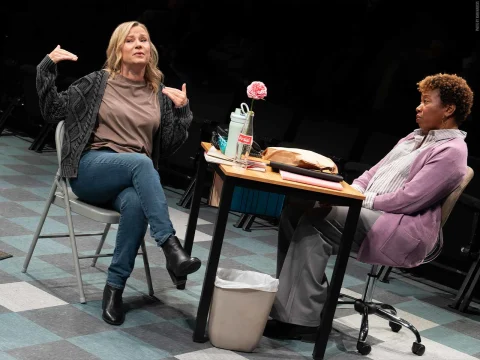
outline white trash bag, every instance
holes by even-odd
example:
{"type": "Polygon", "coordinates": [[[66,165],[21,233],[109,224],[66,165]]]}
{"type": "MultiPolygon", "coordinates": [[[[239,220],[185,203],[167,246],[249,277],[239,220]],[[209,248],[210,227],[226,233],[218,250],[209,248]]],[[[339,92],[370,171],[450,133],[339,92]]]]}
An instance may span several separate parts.
{"type": "Polygon", "coordinates": [[[215,282],[215,286],[224,289],[251,289],[269,292],[277,292],[278,288],[279,280],[269,275],[252,271],[245,271],[234,269],[230,269],[218,268],[215,282]]]}
{"type": "Polygon", "coordinates": [[[217,272],[214,291],[210,311],[208,330],[210,340],[213,346],[234,351],[252,352],[257,346],[261,339],[278,288],[279,280],[269,275],[258,272],[219,268],[217,272]]]}

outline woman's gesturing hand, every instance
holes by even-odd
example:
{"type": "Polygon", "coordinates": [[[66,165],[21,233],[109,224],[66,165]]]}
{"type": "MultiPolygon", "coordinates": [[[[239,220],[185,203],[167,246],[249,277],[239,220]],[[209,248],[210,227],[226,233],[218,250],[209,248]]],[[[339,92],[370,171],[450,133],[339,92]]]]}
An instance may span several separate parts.
{"type": "Polygon", "coordinates": [[[61,49],[60,45],[56,45],[58,46],[49,54],[48,55],[53,62],[56,63],[66,60],[75,61],[77,61],[78,57],[74,54],[67,51],[63,49],[61,49]]]}
{"type": "Polygon", "coordinates": [[[181,90],[169,87],[165,87],[162,91],[162,93],[169,97],[172,101],[176,107],[182,107],[186,105],[188,101],[188,100],[186,92],[186,84],[184,83],[181,90]]]}

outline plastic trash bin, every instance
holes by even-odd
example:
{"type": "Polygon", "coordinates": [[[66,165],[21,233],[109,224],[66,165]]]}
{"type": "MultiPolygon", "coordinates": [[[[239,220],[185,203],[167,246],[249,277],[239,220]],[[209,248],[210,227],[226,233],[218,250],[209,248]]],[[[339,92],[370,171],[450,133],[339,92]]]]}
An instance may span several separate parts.
{"type": "Polygon", "coordinates": [[[214,347],[237,351],[251,352],[256,348],[261,339],[278,287],[279,280],[266,274],[250,271],[245,271],[233,269],[225,269],[219,268],[217,272],[208,325],[208,330],[210,341],[214,347]]]}

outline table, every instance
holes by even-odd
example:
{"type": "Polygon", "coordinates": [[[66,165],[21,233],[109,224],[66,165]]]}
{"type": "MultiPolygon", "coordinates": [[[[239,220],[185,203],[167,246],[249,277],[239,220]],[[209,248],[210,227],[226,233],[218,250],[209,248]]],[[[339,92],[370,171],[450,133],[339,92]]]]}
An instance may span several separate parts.
{"type": "MultiPolygon", "coordinates": [[[[349,209],[341,242],[330,284],[329,293],[324,308],[323,317],[316,338],[314,350],[312,355],[314,359],[323,359],[332,325],[343,280],[351,249],[364,195],[359,192],[346,183],[342,181],[343,191],[334,190],[283,180],[279,174],[268,167],[266,172],[247,170],[226,165],[210,164],[214,170],[223,180],[223,185],[208,261],[196,318],[196,323],[193,335],[193,342],[207,342],[208,338],[205,333],[219,260],[232,197],[235,186],[238,186],[320,201],[333,205],[348,206],[349,209]]],[[[208,164],[202,155],[199,161],[195,186],[185,238],[184,248],[190,255],[192,249],[199,211],[204,179],[208,164]]],[[[201,146],[206,152],[211,147],[210,143],[201,142],[201,146]]]]}

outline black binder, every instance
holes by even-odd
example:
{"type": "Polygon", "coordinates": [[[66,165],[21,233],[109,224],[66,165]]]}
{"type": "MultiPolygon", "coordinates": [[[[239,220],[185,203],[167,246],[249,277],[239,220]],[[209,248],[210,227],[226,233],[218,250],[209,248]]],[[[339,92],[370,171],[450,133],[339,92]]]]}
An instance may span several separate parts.
{"type": "Polygon", "coordinates": [[[342,176],[338,174],[327,173],[320,170],[302,168],[295,166],[277,162],[273,161],[270,161],[270,165],[274,171],[284,170],[285,171],[302,175],[335,182],[340,182],[344,180],[342,176]]]}

